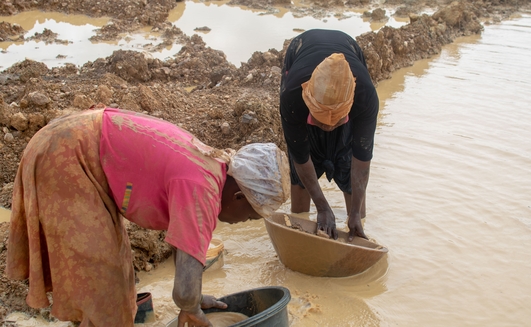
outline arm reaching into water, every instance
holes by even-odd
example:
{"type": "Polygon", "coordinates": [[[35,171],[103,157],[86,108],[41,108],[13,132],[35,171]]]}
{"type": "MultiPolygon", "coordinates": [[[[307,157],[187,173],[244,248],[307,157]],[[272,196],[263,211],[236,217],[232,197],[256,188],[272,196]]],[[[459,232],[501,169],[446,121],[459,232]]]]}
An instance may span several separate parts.
{"type": "Polygon", "coordinates": [[[338,238],[335,221],[335,216],[320,187],[312,160],[309,158],[307,162],[303,164],[294,163],[298,176],[308,192],[316,207],[317,211],[317,229],[322,230],[334,239],[338,238]]]}
{"type": "Polygon", "coordinates": [[[181,309],[178,319],[178,327],[184,327],[187,322],[189,326],[206,327],[212,326],[201,309],[214,307],[224,309],[228,306],[225,303],[218,301],[212,296],[201,296],[201,292],[203,265],[196,259],[185,252],[173,247],[173,255],[175,267],[174,286],[172,296],[175,303],[181,309]]]}

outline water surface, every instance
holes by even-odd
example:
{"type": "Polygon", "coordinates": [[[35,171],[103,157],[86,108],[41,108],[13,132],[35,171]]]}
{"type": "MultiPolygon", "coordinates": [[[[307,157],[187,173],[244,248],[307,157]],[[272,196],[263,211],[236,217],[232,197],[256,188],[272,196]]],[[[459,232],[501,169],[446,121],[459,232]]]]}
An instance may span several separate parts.
{"type": "MultiPolygon", "coordinates": [[[[282,50],[284,40],[289,39],[299,34],[301,30],[315,28],[340,29],[354,36],[373,30],[377,30],[383,26],[399,27],[405,25],[409,20],[390,17],[387,21],[373,23],[363,18],[361,11],[347,11],[338,16],[331,13],[318,17],[298,17],[281,7],[268,11],[225,5],[226,1],[182,1],[169,13],[168,20],[189,36],[196,34],[200,35],[209,47],[224,52],[228,61],[239,67],[242,62],[247,62],[255,51],[266,51],[272,48],[282,50]],[[194,29],[208,26],[211,31],[204,33],[194,29]]],[[[96,35],[96,30],[110,22],[109,18],[92,18],[82,15],[70,15],[37,11],[30,11],[7,17],[0,16],[0,20],[21,25],[28,32],[23,36],[28,39],[46,28],[58,34],[57,38],[69,42],[68,44],[47,43],[39,41],[0,42],[0,71],[26,58],[43,62],[50,68],[70,63],[80,66],[90,61],[109,56],[117,49],[141,51],[148,56],[163,60],[171,57],[178,53],[182,47],[179,43],[160,50],[152,50],[163,41],[159,34],[147,28],[131,33],[123,33],[116,41],[106,42],[93,42],[88,39],[96,35]]]]}
{"type": "Polygon", "coordinates": [[[2,207],[0,207],[0,222],[8,222],[10,219],[10,210],[6,209],[2,207]]]}
{"type": "MultiPolygon", "coordinates": [[[[369,270],[359,275],[346,278],[315,278],[291,271],[279,263],[262,221],[231,225],[220,224],[214,235],[223,240],[228,251],[223,269],[205,272],[203,291],[219,296],[266,285],[281,285],[290,288],[293,297],[288,307],[292,326],[523,326],[531,319],[527,303],[531,303],[531,156],[530,112],[527,98],[531,90],[531,67],[526,63],[531,47],[531,16],[523,17],[487,27],[482,35],[462,38],[444,48],[440,56],[417,62],[414,66],[395,72],[392,79],[381,82],[377,89],[382,101],[368,196],[368,210],[364,225],[367,235],[389,249],[389,254],[369,270]]],[[[157,271],[141,274],[140,290],[154,292],[160,320],[155,326],[162,326],[176,311],[170,297],[173,275],[172,264],[166,263],[157,271]]],[[[333,183],[321,182],[337,216],[339,228],[346,229],[343,197],[333,183]]],[[[315,220],[315,208],[308,217],[315,220]]],[[[280,209],[290,210],[288,203],[280,209]]]]}
{"type": "MultiPolygon", "coordinates": [[[[440,55],[395,72],[392,79],[381,82],[378,87],[381,109],[367,197],[367,217],[364,224],[367,235],[389,249],[389,254],[367,271],[359,275],[345,278],[315,278],[291,271],[279,263],[262,220],[234,225],[219,224],[214,236],[223,241],[227,251],[223,268],[204,273],[203,293],[221,296],[256,287],[279,285],[289,288],[293,298],[288,306],[291,326],[522,326],[531,321],[531,198],[531,112],[528,98],[531,93],[531,67],[528,62],[531,51],[531,15],[526,15],[496,25],[486,26],[482,35],[462,38],[444,48],[440,55]]],[[[165,263],[154,271],[141,273],[138,291],[152,291],[158,322],[148,326],[163,326],[176,315],[177,309],[171,299],[173,269],[170,263],[165,263]]],[[[333,183],[321,182],[338,218],[338,227],[345,229],[346,214],[342,196],[333,183]]],[[[230,44],[235,34],[228,33],[225,43],[230,44]]],[[[314,207],[308,218],[315,219],[314,207]]],[[[289,211],[289,202],[280,209],[289,211]]],[[[187,10],[193,6],[186,2],[187,10]]]]}

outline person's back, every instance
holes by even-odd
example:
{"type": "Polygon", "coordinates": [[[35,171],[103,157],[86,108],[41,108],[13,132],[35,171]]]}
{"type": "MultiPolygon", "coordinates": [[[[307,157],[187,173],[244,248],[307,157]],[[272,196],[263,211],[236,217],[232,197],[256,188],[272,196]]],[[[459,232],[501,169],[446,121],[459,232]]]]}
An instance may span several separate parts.
{"type": "Polygon", "coordinates": [[[208,248],[217,220],[228,223],[236,223],[267,216],[287,200],[288,181],[287,158],[274,143],[249,144],[234,152],[217,150],[207,146],[177,126],[156,118],[128,111],[108,108],[104,110],[89,110],[64,116],[51,122],[34,135],[26,147],[15,179],[6,269],[7,278],[30,281],[26,303],[33,308],[50,307],[49,291],[53,293],[52,315],[60,320],[80,322],[82,326],[133,326],[137,307],[131,246],[123,217],[151,229],[167,229],[166,238],[174,254],[175,275],[172,298],[180,309],[179,323],[208,325],[208,321],[201,308],[226,308],[226,304],[219,301],[213,296],[201,294],[201,278],[208,248]]]}
{"type": "MultiPolygon", "coordinates": [[[[309,80],[315,68],[327,57],[334,53],[342,53],[349,64],[352,72],[356,79],[356,84],[354,96],[355,100],[349,113],[349,121],[364,120],[375,120],[375,114],[378,110],[378,97],[366,66],[362,51],[356,42],[348,35],[341,31],[314,29],[305,32],[295,38],[287,49],[282,76],[280,96],[280,110],[287,144],[291,155],[295,157],[296,161],[303,162],[309,154],[310,147],[307,136],[307,119],[309,111],[302,97],[302,89],[301,85],[309,80]]],[[[370,159],[371,149],[359,149],[358,156],[364,160],[370,159]]],[[[365,137],[360,131],[368,126],[364,124],[358,127],[353,137],[365,137]]]]}
{"type": "Polygon", "coordinates": [[[360,218],[365,216],[365,189],[367,184],[374,143],[374,137],[379,107],[379,100],[361,49],[353,38],[341,31],[316,29],[307,31],[294,38],[286,50],[280,88],[280,110],[282,126],[290,160],[292,205],[292,212],[304,212],[308,210],[312,199],[318,209],[317,224],[331,236],[335,236],[335,217],[321,190],[318,179],[325,172],[328,180],[334,180],[344,195],[348,213],[351,235],[364,236],[360,218]]]}
{"type": "MultiPolygon", "coordinates": [[[[356,79],[355,98],[360,99],[360,102],[364,102],[363,98],[369,99],[376,95],[376,91],[367,68],[363,54],[361,49],[354,39],[345,33],[340,31],[331,30],[313,29],[300,34],[290,45],[286,53],[285,63],[281,85],[281,97],[291,97],[300,92],[301,84],[309,80],[316,66],[333,53],[342,53],[349,64],[352,72],[356,79]]],[[[356,108],[356,102],[351,110],[356,114],[360,112],[356,108]]],[[[302,97],[298,96],[297,101],[302,101],[302,97]]]]}
{"type": "Polygon", "coordinates": [[[226,178],[226,163],[204,154],[212,149],[201,142],[191,134],[168,122],[148,116],[118,109],[107,108],[104,112],[102,126],[102,134],[100,146],[100,160],[108,181],[114,200],[121,209],[121,213],[129,220],[145,228],[160,230],[168,230],[166,241],[176,247],[190,249],[191,253],[196,253],[198,260],[203,261],[203,249],[199,249],[200,244],[207,246],[210,240],[206,232],[215,229],[218,214],[221,209],[221,191],[226,178]],[[187,225],[186,233],[183,233],[182,223],[187,225]],[[195,233],[190,232],[195,229],[195,233]]]}

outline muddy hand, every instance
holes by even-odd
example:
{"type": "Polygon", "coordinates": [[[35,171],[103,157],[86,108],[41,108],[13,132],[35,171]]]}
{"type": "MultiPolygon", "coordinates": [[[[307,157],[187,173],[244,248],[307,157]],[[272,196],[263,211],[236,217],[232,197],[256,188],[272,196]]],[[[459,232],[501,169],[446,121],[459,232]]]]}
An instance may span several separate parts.
{"type": "Polygon", "coordinates": [[[364,232],[361,221],[360,214],[355,214],[357,215],[351,216],[350,215],[348,223],[349,231],[349,235],[348,242],[351,242],[354,238],[356,236],[368,239],[364,232]]]}
{"type": "Polygon", "coordinates": [[[194,312],[181,310],[178,316],[178,327],[213,327],[202,310],[198,308],[198,310],[194,312]]]}
{"type": "Polygon", "coordinates": [[[335,217],[332,211],[328,210],[329,211],[318,212],[317,219],[317,231],[320,230],[324,232],[330,237],[334,239],[338,238],[335,221],[335,217]]]}
{"type": "Polygon", "coordinates": [[[217,308],[220,309],[225,309],[229,306],[225,303],[217,300],[214,296],[208,295],[203,295],[201,305],[201,309],[217,308]]]}

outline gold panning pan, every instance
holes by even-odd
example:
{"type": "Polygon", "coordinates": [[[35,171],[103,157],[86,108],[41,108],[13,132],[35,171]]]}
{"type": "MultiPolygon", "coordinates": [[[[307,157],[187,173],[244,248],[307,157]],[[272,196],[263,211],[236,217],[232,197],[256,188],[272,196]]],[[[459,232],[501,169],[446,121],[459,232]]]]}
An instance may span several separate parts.
{"type": "Polygon", "coordinates": [[[281,262],[290,269],[308,275],[320,277],[342,277],[351,276],[363,272],[372,266],[388,252],[387,248],[375,243],[356,236],[351,243],[347,243],[349,233],[338,230],[338,240],[324,238],[315,235],[317,224],[313,221],[282,213],[274,213],[273,215],[265,219],[265,225],[276,252],[281,262]]]}

